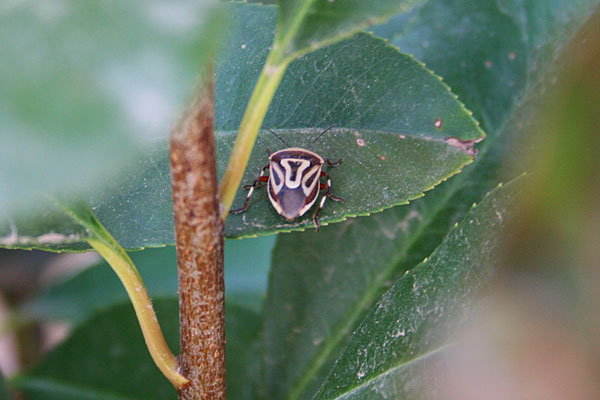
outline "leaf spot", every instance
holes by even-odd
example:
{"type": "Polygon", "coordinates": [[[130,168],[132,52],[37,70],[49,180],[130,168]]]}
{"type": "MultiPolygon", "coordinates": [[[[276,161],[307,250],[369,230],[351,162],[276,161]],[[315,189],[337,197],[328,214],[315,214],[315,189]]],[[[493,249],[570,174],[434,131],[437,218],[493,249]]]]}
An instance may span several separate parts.
{"type": "Polygon", "coordinates": [[[394,337],[396,338],[400,337],[404,337],[406,334],[406,330],[404,329],[399,329],[394,333],[394,337]]]}
{"type": "Polygon", "coordinates": [[[491,68],[493,65],[493,64],[491,60],[487,60],[485,61],[485,65],[487,68],[491,68]]]}
{"type": "Polygon", "coordinates": [[[443,140],[449,145],[458,148],[466,154],[474,157],[477,153],[477,149],[474,148],[474,144],[480,142],[484,137],[473,140],[468,140],[464,141],[455,137],[449,137],[443,140]]]}
{"type": "Polygon", "coordinates": [[[498,211],[496,211],[496,215],[499,221],[501,222],[503,221],[503,217],[501,213],[498,211]]]}
{"type": "Polygon", "coordinates": [[[442,128],[443,124],[443,122],[441,118],[436,118],[434,122],[434,124],[435,128],[440,129],[442,128]]]}
{"type": "Polygon", "coordinates": [[[509,60],[513,61],[513,59],[514,61],[516,57],[516,53],[511,51],[508,55],[509,60]]]}

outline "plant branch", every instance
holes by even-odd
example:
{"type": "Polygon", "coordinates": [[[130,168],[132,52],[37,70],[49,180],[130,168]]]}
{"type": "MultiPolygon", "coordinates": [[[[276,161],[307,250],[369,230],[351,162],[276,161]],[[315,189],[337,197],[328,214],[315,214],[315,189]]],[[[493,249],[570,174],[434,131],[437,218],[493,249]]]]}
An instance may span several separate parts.
{"type": "Polygon", "coordinates": [[[284,59],[278,51],[274,48],[270,53],[258,79],[244,114],[228,164],[219,187],[219,196],[221,200],[222,219],[225,220],[231,207],[245,170],[259,130],[267,111],[291,58],[284,59]]]}
{"type": "Polygon", "coordinates": [[[179,373],[176,357],[171,352],[165,340],[146,288],[140,275],[135,265],[127,253],[94,215],[84,201],[68,204],[52,199],[58,207],[73,220],[85,227],[90,236],[86,240],[109,264],[122,282],[132,303],[148,349],[151,356],[156,365],[176,389],[188,383],[187,379],[179,373]]]}
{"type": "Polygon", "coordinates": [[[146,288],[133,262],[124,250],[120,246],[116,247],[96,238],[88,238],[88,242],[107,262],[113,269],[118,276],[126,290],[134,308],[148,349],[154,362],[164,375],[173,385],[177,389],[188,383],[187,379],[178,372],[177,360],[168,347],[163,335],[146,288]]]}
{"type": "Polygon", "coordinates": [[[182,124],[172,135],[170,141],[170,159],[179,280],[180,334],[181,350],[179,360],[182,373],[191,380],[189,384],[179,389],[179,399],[225,399],[225,328],[223,251],[224,239],[224,222],[221,218],[217,193],[217,178],[214,139],[214,83],[211,70],[198,99],[182,124]]]}

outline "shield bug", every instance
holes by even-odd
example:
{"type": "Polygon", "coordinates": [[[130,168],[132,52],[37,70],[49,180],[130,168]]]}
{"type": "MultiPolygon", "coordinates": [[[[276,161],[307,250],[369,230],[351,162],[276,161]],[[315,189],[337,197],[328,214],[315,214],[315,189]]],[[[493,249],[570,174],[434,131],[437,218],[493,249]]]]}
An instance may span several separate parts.
{"type": "MultiPolygon", "coordinates": [[[[328,173],[322,169],[324,164],[334,167],[342,163],[341,159],[335,162],[323,158],[316,153],[306,149],[297,147],[289,147],[272,153],[269,152],[269,164],[263,168],[258,178],[251,185],[245,185],[243,189],[249,189],[245,202],[241,208],[231,210],[229,214],[237,214],[245,212],[248,208],[254,189],[261,187],[262,182],[266,182],[269,200],[276,211],[288,221],[292,221],[306,213],[317,201],[320,191],[325,190],[313,215],[314,227],[319,230],[318,217],[328,198],[337,201],[345,201],[331,193],[331,179],[328,173]],[[321,183],[321,178],[327,178],[326,183],[321,183]],[[269,175],[265,176],[266,170],[269,170],[269,175]]],[[[278,134],[271,130],[263,127],[274,135],[286,145],[290,146],[278,134]]],[[[329,127],[310,143],[312,144],[333,127],[329,127]]]]}

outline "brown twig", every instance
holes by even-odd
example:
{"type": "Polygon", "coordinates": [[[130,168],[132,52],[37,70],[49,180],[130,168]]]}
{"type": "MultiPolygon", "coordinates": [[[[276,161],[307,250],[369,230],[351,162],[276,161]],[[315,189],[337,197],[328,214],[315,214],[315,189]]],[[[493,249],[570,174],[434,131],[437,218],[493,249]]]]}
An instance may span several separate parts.
{"type": "Polygon", "coordinates": [[[223,250],[224,240],[223,221],[220,216],[217,188],[217,178],[214,139],[214,82],[211,72],[199,98],[179,129],[172,136],[170,142],[170,158],[179,278],[180,335],[180,350],[179,361],[182,374],[191,382],[179,390],[179,399],[225,399],[225,327],[223,250]]]}

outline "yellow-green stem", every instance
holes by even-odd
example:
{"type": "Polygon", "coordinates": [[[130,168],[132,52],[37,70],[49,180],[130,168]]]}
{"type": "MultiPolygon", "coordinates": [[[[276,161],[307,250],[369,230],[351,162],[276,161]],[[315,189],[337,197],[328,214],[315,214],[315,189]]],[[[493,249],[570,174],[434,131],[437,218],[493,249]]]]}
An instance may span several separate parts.
{"type": "Polygon", "coordinates": [[[259,130],[275,92],[291,59],[283,59],[274,48],[269,55],[256,84],[242,120],[236,140],[226,169],[219,187],[219,196],[221,203],[223,220],[226,218],[231,207],[245,170],[259,130]]]}
{"type": "MultiPolygon", "coordinates": [[[[108,263],[113,269],[126,289],[135,311],[147,346],[150,354],[157,366],[165,376],[177,389],[188,383],[188,380],[177,371],[177,360],[168,347],[163,335],[146,288],[132,260],[117,242],[113,239],[110,244],[103,240],[96,238],[87,238],[88,242],[108,263]]],[[[105,236],[109,233],[105,232],[105,236]]]]}

